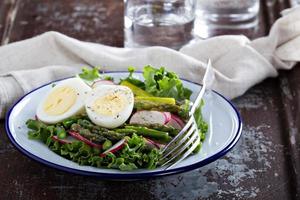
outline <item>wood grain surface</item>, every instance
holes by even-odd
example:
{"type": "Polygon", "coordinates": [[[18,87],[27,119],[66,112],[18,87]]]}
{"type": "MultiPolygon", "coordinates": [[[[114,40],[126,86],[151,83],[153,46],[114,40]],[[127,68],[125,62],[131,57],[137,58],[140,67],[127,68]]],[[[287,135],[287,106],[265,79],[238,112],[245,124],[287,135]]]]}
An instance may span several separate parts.
{"type": "MultiPolygon", "coordinates": [[[[184,199],[188,200],[197,199],[270,199],[276,200],[287,199],[300,199],[300,140],[299,136],[300,124],[300,66],[296,66],[293,70],[280,72],[279,78],[268,79],[251,89],[243,96],[234,100],[243,117],[244,123],[244,129],[242,137],[236,147],[224,157],[202,168],[186,173],[160,178],[134,182],[117,182],[100,180],[92,177],[86,177],[67,173],[50,168],[31,160],[16,150],[5,135],[4,121],[0,121],[0,200],[19,199],[81,199],[184,199]]],[[[119,0],[0,0],[0,36],[3,45],[29,38],[47,31],[58,31],[81,40],[101,43],[113,46],[123,46],[123,1],[119,0]]],[[[268,34],[270,27],[280,15],[280,11],[291,6],[290,0],[262,0],[259,27],[251,34],[253,38],[260,37],[268,34]]],[[[231,34],[225,31],[219,34],[231,34]]],[[[238,34],[250,34],[242,31],[238,34]]]]}

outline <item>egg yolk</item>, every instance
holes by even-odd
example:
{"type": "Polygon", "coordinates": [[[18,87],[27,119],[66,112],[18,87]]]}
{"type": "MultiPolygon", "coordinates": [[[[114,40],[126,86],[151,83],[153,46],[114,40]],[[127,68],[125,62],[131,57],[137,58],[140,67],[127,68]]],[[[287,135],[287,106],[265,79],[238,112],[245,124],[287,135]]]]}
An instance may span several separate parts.
{"type": "Polygon", "coordinates": [[[77,98],[76,91],[76,90],[71,87],[67,86],[65,86],[53,90],[48,96],[44,104],[44,111],[49,115],[60,115],[68,111],[75,103],[77,98]]]}
{"type": "Polygon", "coordinates": [[[109,116],[112,116],[116,115],[121,112],[124,108],[124,106],[128,104],[125,98],[122,96],[115,93],[113,94],[109,94],[105,96],[100,97],[95,100],[93,105],[92,106],[92,110],[94,110],[97,114],[109,116]]]}

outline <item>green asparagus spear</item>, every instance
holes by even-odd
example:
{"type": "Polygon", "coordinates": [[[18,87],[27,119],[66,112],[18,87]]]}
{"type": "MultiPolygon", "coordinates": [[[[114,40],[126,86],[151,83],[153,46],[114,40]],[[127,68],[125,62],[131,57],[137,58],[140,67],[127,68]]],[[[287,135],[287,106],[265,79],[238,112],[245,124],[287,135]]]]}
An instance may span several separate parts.
{"type": "Polygon", "coordinates": [[[104,137],[96,134],[91,133],[88,129],[85,129],[83,128],[79,130],[78,133],[84,137],[95,143],[100,144],[101,144],[107,140],[108,139],[104,137]]]}
{"type": "Polygon", "coordinates": [[[127,129],[123,128],[121,129],[117,129],[113,130],[119,133],[122,133],[128,135],[130,135],[137,132],[137,131],[132,129],[126,128],[127,129]]]}
{"type": "MultiPolygon", "coordinates": [[[[179,132],[180,131],[170,126],[158,124],[144,124],[142,125],[148,128],[153,129],[160,131],[167,132],[170,134],[168,135],[175,136],[179,133],[179,132]]],[[[131,124],[129,125],[136,126],[142,126],[139,124],[131,124]]]]}
{"type": "Polygon", "coordinates": [[[90,126],[91,130],[83,127],[81,125],[77,124],[73,124],[70,129],[79,133],[83,136],[97,143],[102,143],[106,140],[108,139],[114,142],[116,142],[120,140],[125,137],[125,134],[120,133],[110,130],[106,129],[102,130],[98,130],[94,129],[96,127],[91,127],[90,126]]]}
{"type": "Polygon", "coordinates": [[[170,141],[171,139],[171,138],[168,133],[169,132],[157,131],[159,130],[150,129],[146,127],[129,126],[125,126],[125,129],[129,129],[137,131],[136,132],[136,134],[143,135],[143,136],[153,138],[161,142],[166,143],[170,141]]]}
{"type": "Polygon", "coordinates": [[[83,119],[79,119],[78,122],[78,124],[84,128],[88,129],[92,129],[94,125],[88,120],[83,119]]]}
{"type": "Polygon", "coordinates": [[[112,131],[106,128],[95,125],[90,121],[86,119],[83,120],[78,120],[78,124],[82,127],[88,129],[92,132],[96,133],[101,132],[108,132],[112,131]]]}
{"type": "Polygon", "coordinates": [[[177,102],[177,104],[158,103],[158,102],[147,100],[144,98],[135,98],[134,107],[135,109],[140,110],[152,110],[168,112],[175,113],[179,115],[181,117],[185,119],[188,118],[188,109],[186,109],[186,102],[183,103],[177,102]]]}
{"type": "Polygon", "coordinates": [[[121,82],[120,85],[126,86],[130,88],[136,97],[137,96],[142,96],[149,97],[153,96],[142,89],[129,82],[125,80],[121,82]]]}
{"type": "Polygon", "coordinates": [[[154,97],[150,96],[152,97],[145,96],[147,97],[143,96],[137,96],[136,98],[135,96],[135,101],[147,101],[152,102],[158,104],[169,104],[174,105],[176,104],[176,100],[174,98],[162,97],[154,97]]]}

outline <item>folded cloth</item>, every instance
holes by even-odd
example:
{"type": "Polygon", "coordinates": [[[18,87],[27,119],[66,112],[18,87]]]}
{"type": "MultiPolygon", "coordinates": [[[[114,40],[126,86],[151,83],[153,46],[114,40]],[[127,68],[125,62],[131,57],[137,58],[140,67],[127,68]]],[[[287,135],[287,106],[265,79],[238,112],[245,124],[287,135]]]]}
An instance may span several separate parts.
{"type": "Polygon", "coordinates": [[[244,36],[220,36],[205,40],[200,40],[188,45],[177,51],[162,47],[154,47],[135,49],[118,48],[92,43],[79,41],[56,32],[48,32],[34,38],[10,44],[0,48],[0,118],[3,118],[8,107],[20,96],[41,85],[54,80],[73,75],[79,72],[82,66],[101,66],[103,70],[115,71],[126,70],[128,66],[134,66],[140,70],[144,66],[149,64],[158,67],[163,66],[170,70],[175,71],[181,77],[199,83],[201,82],[205,69],[205,64],[210,57],[214,67],[216,78],[213,88],[224,95],[229,98],[234,98],[241,95],[252,86],[260,82],[267,77],[276,77],[278,69],[289,69],[294,66],[295,62],[300,61],[300,8],[296,8],[285,12],[283,16],[274,24],[268,36],[251,41],[244,36]]]}

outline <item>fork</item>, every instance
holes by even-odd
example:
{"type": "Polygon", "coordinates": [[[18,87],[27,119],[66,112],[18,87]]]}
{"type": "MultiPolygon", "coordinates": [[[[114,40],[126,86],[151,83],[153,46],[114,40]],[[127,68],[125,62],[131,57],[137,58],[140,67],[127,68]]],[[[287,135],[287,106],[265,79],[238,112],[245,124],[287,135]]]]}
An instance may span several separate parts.
{"type": "Polygon", "coordinates": [[[180,132],[160,151],[161,156],[159,160],[160,165],[163,166],[169,165],[164,169],[168,169],[173,167],[190,155],[196,148],[200,143],[200,139],[198,127],[195,120],[194,115],[195,111],[200,104],[204,94],[207,89],[211,89],[213,83],[214,77],[214,72],[211,66],[211,62],[209,58],[203,81],[203,85],[198,95],[189,112],[189,120],[180,132]]]}

